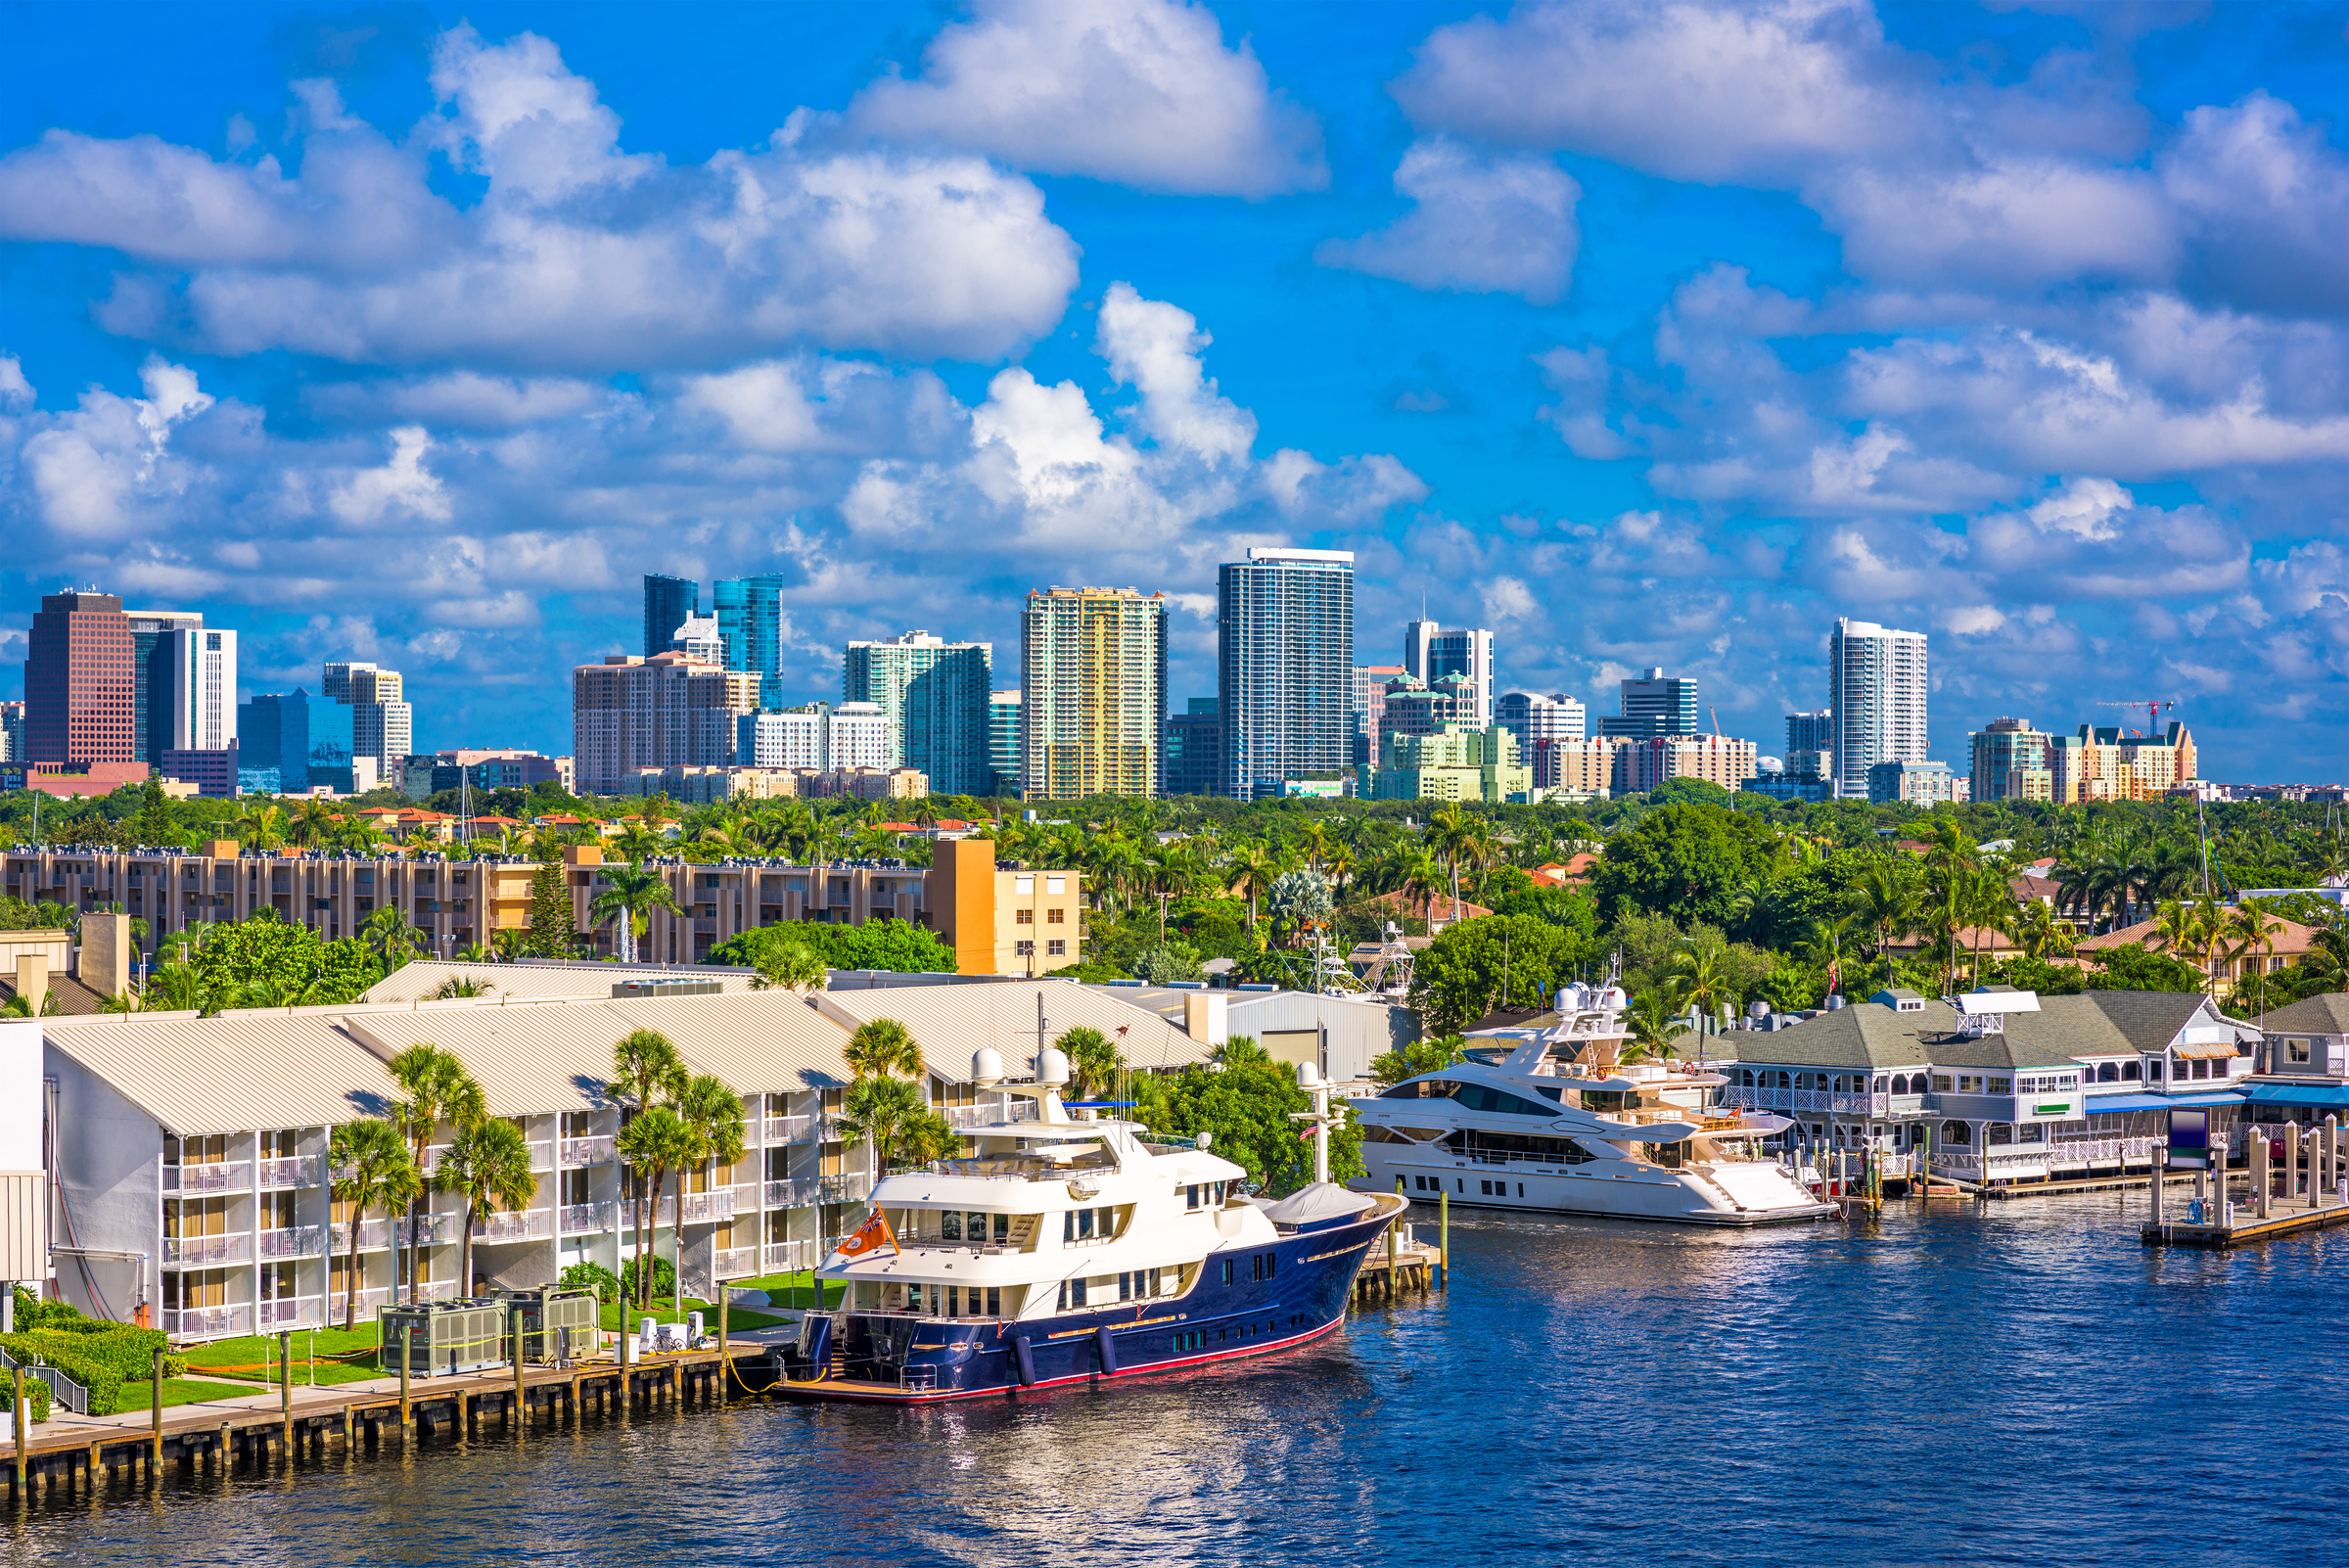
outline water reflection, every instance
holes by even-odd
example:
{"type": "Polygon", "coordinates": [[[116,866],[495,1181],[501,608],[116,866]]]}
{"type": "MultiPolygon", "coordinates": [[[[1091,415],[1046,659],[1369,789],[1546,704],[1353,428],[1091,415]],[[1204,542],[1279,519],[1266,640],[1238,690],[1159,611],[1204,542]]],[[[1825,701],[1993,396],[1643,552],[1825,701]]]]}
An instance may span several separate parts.
{"type": "Polygon", "coordinates": [[[1516,1223],[1464,1216],[1454,1225],[1455,1286],[1435,1300],[1360,1314],[1341,1335],[1291,1358],[1128,1385],[922,1410],[763,1406],[370,1461],[37,1514],[0,1539],[6,1563],[875,1563],[1505,1562],[1563,1559],[1914,1561],[2181,1556],[2187,1529],[2199,1556],[2324,1557],[2349,1514],[2334,1467],[2311,1463],[2344,1437],[2329,1341],[2349,1251],[2336,1235],[2220,1255],[2144,1249],[2136,1240],[2143,1196],[1894,1208],[1879,1222],[1736,1234],[1566,1220],[1516,1223]]]}

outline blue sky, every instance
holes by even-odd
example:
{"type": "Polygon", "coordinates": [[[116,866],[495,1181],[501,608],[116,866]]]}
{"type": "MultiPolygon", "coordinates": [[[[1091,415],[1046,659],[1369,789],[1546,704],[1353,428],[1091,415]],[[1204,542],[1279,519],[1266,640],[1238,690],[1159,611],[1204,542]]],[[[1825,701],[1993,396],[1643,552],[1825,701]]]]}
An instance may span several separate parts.
{"type": "Polygon", "coordinates": [[[1173,700],[1212,690],[1214,566],[1250,542],[1358,550],[1358,658],[1392,663],[1409,614],[1494,627],[1502,680],[1613,709],[1613,680],[1650,663],[1696,674],[1724,728],[1780,750],[1783,712],[1821,703],[1824,631],[1842,614],[1931,633],[1936,754],[1962,764],[1965,731],[2009,712],[2055,729],[2120,717],[2100,700],[2176,698],[2214,779],[2338,778],[2349,687],[2349,566],[2340,537],[2349,431],[2349,8],[2182,4],[1223,6],[9,6],[0,99],[0,695],[21,695],[23,634],[39,593],[87,581],[243,628],[250,689],[310,683],[326,658],[375,658],[406,671],[422,743],[569,748],[568,668],[637,644],[639,575],[784,575],[795,684],[810,698],[838,692],[840,642],[916,627],[994,642],[999,683],[1015,683],[1019,595],[1044,583],[1130,584],[1174,598],[1173,700]]]}

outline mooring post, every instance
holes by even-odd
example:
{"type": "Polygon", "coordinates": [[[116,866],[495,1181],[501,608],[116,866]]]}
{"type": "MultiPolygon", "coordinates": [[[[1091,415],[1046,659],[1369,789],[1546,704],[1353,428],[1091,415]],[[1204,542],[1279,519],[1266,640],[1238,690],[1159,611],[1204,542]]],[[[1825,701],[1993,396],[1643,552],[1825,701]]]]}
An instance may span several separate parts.
{"type": "Polygon", "coordinates": [[[403,1447],[408,1444],[412,1436],[412,1415],[410,1386],[410,1360],[409,1347],[412,1328],[403,1321],[399,1334],[399,1417],[403,1447]]]}
{"type": "Polygon", "coordinates": [[[2150,1202],[2150,1223],[2157,1227],[2164,1225],[2166,1213],[2165,1192],[2166,1160],[2168,1151],[2166,1146],[2156,1146],[2152,1151],[2150,1202]]]}
{"type": "Polygon", "coordinates": [[[290,1466],[292,1459],[293,1426],[291,1392],[291,1330],[282,1330],[281,1335],[280,1360],[281,1379],[281,1436],[285,1458],[290,1466]]]}
{"type": "Polygon", "coordinates": [[[1443,1288],[1449,1289],[1449,1192],[1440,1192],[1440,1235],[1439,1258],[1443,1279],[1443,1288]]]}
{"type": "Polygon", "coordinates": [[[29,1413],[24,1391],[24,1371],[21,1365],[13,1370],[12,1418],[14,1445],[15,1497],[20,1508],[28,1504],[27,1429],[29,1413]]]}
{"type": "Polygon", "coordinates": [[[164,1377],[164,1354],[159,1348],[152,1355],[151,1408],[151,1477],[160,1478],[162,1460],[162,1385],[164,1377]]]}
{"type": "Polygon", "coordinates": [[[515,1419],[518,1441],[526,1441],[529,1417],[526,1400],[523,1330],[524,1311],[519,1306],[512,1312],[515,1419]]]}

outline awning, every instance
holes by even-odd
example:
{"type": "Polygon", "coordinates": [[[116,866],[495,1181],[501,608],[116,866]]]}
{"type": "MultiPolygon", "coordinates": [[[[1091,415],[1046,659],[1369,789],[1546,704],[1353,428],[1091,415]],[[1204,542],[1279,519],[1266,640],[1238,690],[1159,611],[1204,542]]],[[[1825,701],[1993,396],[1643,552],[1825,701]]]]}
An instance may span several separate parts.
{"type": "Polygon", "coordinates": [[[2081,1114],[2091,1116],[2175,1108],[2190,1108],[2242,1103],[2243,1095],[2238,1089],[2173,1096],[2143,1093],[2086,1097],[2081,1114]]]}
{"type": "Polygon", "coordinates": [[[2244,1085],[2248,1103],[2349,1108],[2349,1085],[2317,1084],[2253,1084],[2244,1085]]]}
{"type": "Polygon", "coordinates": [[[2208,1042],[2177,1045],[2174,1049],[2174,1054],[2181,1059],[2208,1059],[2231,1058],[2238,1054],[2235,1044],[2232,1042],[2208,1042]]]}

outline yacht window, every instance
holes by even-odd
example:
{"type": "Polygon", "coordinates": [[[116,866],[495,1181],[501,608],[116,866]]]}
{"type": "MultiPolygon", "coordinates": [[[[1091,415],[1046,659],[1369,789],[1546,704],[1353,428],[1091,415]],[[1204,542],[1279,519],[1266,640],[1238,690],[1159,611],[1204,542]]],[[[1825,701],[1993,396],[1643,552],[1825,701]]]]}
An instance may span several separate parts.
{"type": "Polygon", "coordinates": [[[943,1241],[960,1241],[962,1237],[962,1216],[959,1212],[947,1211],[940,1215],[940,1233],[943,1241]]]}
{"type": "Polygon", "coordinates": [[[1200,1184],[1193,1183],[1186,1186],[1185,1191],[1187,1210],[1197,1210],[1200,1206],[1200,1184]]]}
{"type": "Polygon", "coordinates": [[[1537,1085],[1537,1091],[1545,1098],[1553,1102],[1558,1102],[1561,1097],[1561,1087],[1549,1085],[1537,1085]]]}
{"type": "Polygon", "coordinates": [[[1221,1264],[1221,1283],[1227,1286],[1234,1283],[1234,1263],[1233,1259],[1225,1258],[1221,1264]]]}
{"type": "Polygon", "coordinates": [[[968,1240],[975,1244],[984,1244],[988,1239],[988,1216],[984,1213],[973,1212],[966,1215],[965,1233],[968,1240]]]}

